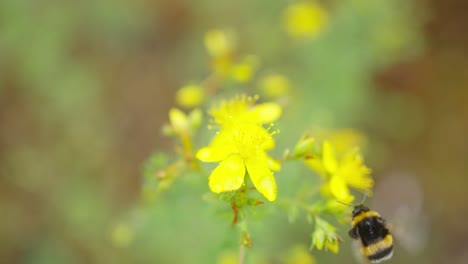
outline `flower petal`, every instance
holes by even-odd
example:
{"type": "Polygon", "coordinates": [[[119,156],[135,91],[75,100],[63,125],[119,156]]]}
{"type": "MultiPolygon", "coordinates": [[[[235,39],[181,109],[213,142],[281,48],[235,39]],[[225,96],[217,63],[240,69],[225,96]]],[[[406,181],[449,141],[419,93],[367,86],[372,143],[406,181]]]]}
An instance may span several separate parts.
{"type": "Polygon", "coordinates": [[[235,46],[235,36],[230,32],[225,31],[221,30],[211,30],[205,33],[205,46],[208,52],[211,56],[215,57],[219,57],[228,54],[232,52],[235,46]]]}
{"type": "Polygon", "coordinates": [[[209,186],[212,192],[217,193],[237,190],[241,187],[244,181],[245,171],[245,166],[241,157],[237,155],[231,155],[220,163],[218,167],[216,167],[212,173],[209,178],[209,186]]]}
{"type": "Polygon", "coordinates": [[[330,179],[330,188],[331,192],[338,200],[343,201],[347,201],[350,199],[351,195],[348,186],[347,187],[346,182],[342,177],[335,175],[330,179]]]}
{"type": "Polygon", "coordinates": [[[284,21],[287,32],[291,37],[301,38],[310,37],[316,37],[323,31],[326,26],[328,22],[328,14],[325,9],[313,1],[302,1],[291,5],[286,9],[284,17],[285,21],[284,21]]]}
{"type": "Polygon", "coordinates": [[[316,171],[319,175],[323,177],[327,177],[329,176],[323,164],[322,160],[321,160],[317,158],[309,158],[304,161],[307,166],[316,171]]]}
{"type": "Polygon", "coordinates": [[[281,166],[280,162],[279,162],[276,160],[268,156],[266,156],[268,167],[273,171],[277,171],[281,170],[281,166]]]}
{"type": "Polygon", "coordinates": [[[338,163],[333,148],[329,142],[326,140],[323,144],[322,149],[322,156],[323,164],[325,168],[328,172],[332,174],[336,171],[338,167],[338,163]]]}
{"type": "Polygon", "coordinates": [[[277,194],[277,188],[275,179],[272,172],[268,166],[267,161],[263,159],[258,156],[254,156],[254,157],[247,159],[245,163],[247,170],[254,185],[259,192],[270,201],[275,201],[277,194]]]}
{"type": "Polygon", "coordinates": [[[366,145],[366,139],[363,134],[356,130],[350,129],[339,130],[331,133],[326,137],[333,145],[335,150],[338,155],[342,155],[350,150],[358,147],[362,147],[366,145]]]}
{"type": "Polygon", "coordinates": [[[358,151],[354,149],[354,151],[348,153],[343,159],[339,168],[335,174],[340,175],[344,179],[345,179],[348,185],[358,189],[366,190],[370,190],[374,184],[373,179],[370,177],[371,169],[370,169],[364,165],[363,160],[358,151]]]}
{"type": "Polygon", "coordinates": [[[230,154],[233,152],[232,145],[233,144],[228,144],[224,136],[220,134],[217,134],[213,139],[209,146],[207,147],[201,148],[196,154],[196,158],[204,162],[215,162],[223,160],[230,154]]]}
{"type": "Polygon", "coordinates": [[[282,112],[281,108],[278,104],[274,103],[261,103],[263,104],[259,104],[252,109],[250,113],[253,122],[254,121],[260,123],[269,123],[274,121],[277,120],[280,116],[282,112]]]}
{"type": "Polygon", "coordinates": [[[187,131],[188,131],[189,125],[188,119],[186,114],[180,110],[176,108],[172,108],[169,112],[169,116],[170,122],[174,129],[177,133],[183,133],[187,131]]]}
{"type": "Polygon", "coordinates": [[[186,108],[192,108],[200,105],[203,101],[205,97],[203,87],[199,86],[201,85],[192,84],[188,84],[179,89],[176,94],[176,100],[178,104],[186,108]]]}

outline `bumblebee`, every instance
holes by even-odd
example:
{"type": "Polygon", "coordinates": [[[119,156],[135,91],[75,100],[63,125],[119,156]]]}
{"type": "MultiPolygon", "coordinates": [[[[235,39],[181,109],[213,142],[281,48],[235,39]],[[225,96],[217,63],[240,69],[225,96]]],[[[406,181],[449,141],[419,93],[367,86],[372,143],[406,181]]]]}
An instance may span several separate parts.
{"type": "Polygon", "coordinates": [[[350,237],[356,240],[360,238],[361,244],[361,252],[371,263],[376,263],[390,259],[393,254],[393,237],[386,225],[385,221],[377,212],[370,209],[362,204],[354,206],[352,214],[352,227],[348,233],[350,237]]]}

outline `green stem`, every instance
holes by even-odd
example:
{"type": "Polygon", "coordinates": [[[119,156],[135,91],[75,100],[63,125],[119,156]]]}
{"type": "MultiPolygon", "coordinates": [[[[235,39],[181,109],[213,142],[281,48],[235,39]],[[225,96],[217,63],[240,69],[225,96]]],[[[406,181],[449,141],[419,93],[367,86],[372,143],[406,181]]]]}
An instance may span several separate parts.
{"type": "Polygon", "coordinates": [[[240,245],[239,256],[239,262],[237,263],[242,264],[246,263],[245,262],[245,259],[246,247],[242,244],[240,245]]]}

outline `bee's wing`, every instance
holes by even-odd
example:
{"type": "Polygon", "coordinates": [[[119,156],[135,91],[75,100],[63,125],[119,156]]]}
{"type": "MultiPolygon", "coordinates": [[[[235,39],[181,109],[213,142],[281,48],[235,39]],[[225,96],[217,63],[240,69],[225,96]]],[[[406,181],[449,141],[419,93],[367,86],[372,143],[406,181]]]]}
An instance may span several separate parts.
{"type": "Polygon", "coordinates": [[[425,214],[415,217],[410,213],[406,209],[401,211],[397,212],[395,216],[392,220],[394,224],[392,226],[391,232],[393,232],[396,241],[407,251],[412,254],[417,254],[423,251],[427,241],[428,237],[429,223],[428,218],[425,214]]]}
{"type": "Polygon", "coordinates": [[[379,212],[386,221],[390,231],[394,236],[396,242],[410,254],[419,254],[424,248],[428,238],[429,223],[428,218],[423,209],[423,194],[422,189],[419,183],[415,178],[408,174],[399,172],[400,173],[392,173],[382,178],[379,182],[375,189],[375,193],[373,199],[373,208],[378,208],[379,212]]]}
{"type": "Polygon", "coordinates": [[[356,239],[358,240],[353,240],[352,246],[352,250],[354,258],[358,264],[368,264],[370,263],[368,259],[362,254],[362,249],[361,251],[362,245],[360,239],[356,239]]]}

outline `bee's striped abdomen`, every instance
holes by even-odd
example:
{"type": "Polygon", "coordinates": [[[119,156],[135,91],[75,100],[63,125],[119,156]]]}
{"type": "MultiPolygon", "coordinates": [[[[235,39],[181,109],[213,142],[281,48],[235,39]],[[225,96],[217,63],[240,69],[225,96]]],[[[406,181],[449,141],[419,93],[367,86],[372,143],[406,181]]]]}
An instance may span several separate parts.
{"type": "Polygon", "coordinates": [[[353,213],[352,228],[349,232],[349,234],[352,238],[361,240],[361,251],[370,261],[374,263],[389,259],[393,253],[393,238],[388,229],[383,218],[376,212],[362,205],[359,205],[354,207],[353,213]]]}

